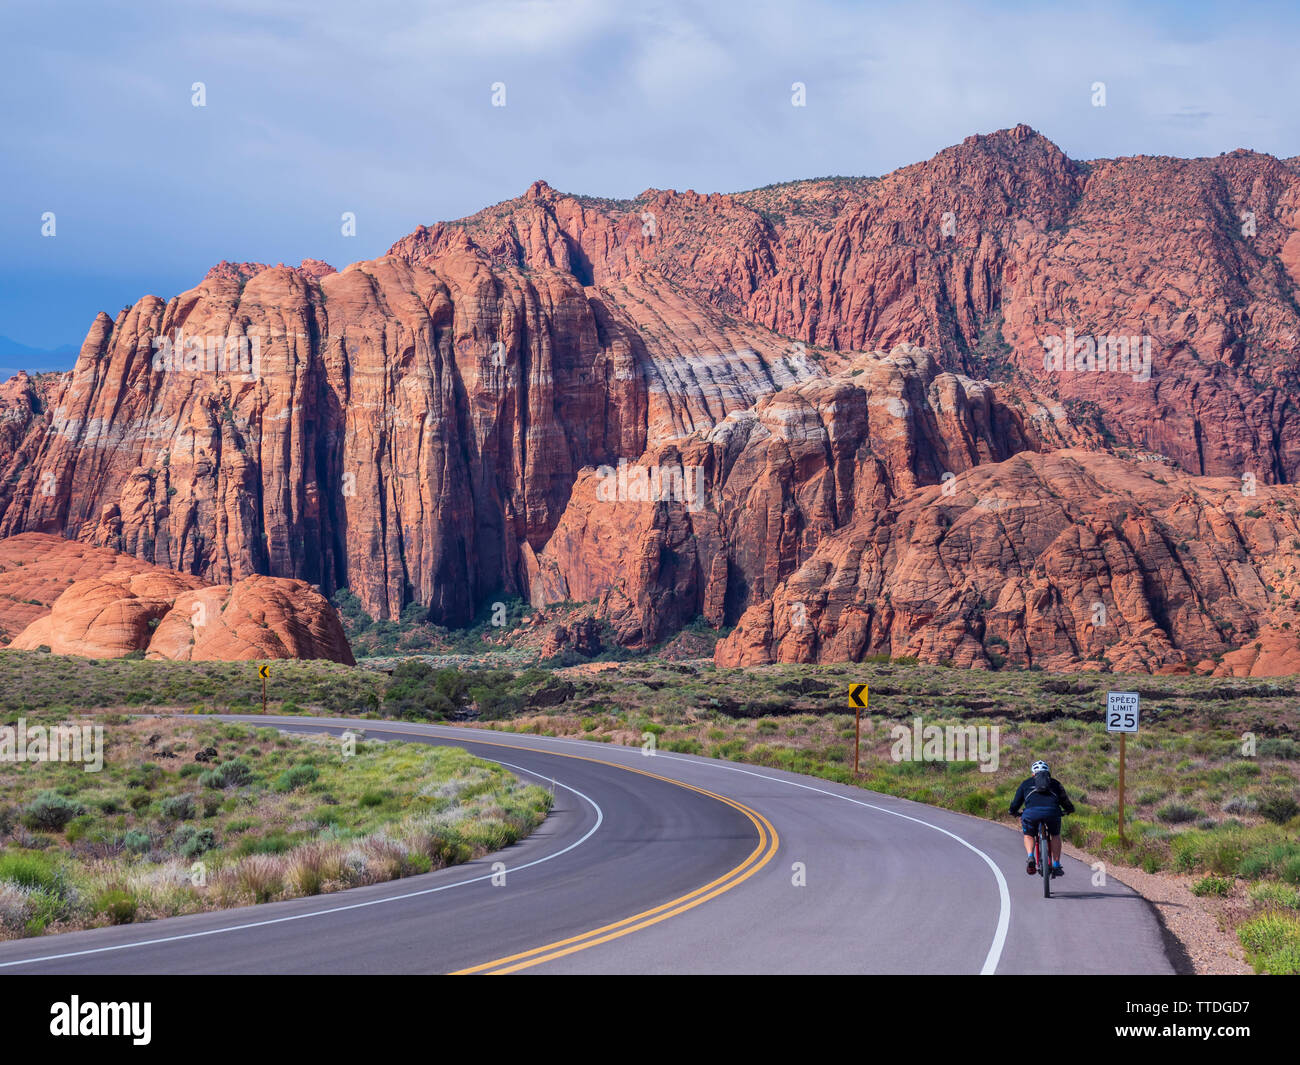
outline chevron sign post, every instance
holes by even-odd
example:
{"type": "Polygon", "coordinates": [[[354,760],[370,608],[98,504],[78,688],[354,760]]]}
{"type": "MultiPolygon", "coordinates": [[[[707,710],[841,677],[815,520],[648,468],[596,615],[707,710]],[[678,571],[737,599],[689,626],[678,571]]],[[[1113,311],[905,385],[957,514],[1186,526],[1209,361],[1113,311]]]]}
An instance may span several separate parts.
{"type": "Polygon", "coordinates": [[[860,729],[861,710],[868,706],[869,689],[866,683],[849,685],[849,705],[855,709],[855,745],[854,770],[855,776],[859,771],[860,729]]]}

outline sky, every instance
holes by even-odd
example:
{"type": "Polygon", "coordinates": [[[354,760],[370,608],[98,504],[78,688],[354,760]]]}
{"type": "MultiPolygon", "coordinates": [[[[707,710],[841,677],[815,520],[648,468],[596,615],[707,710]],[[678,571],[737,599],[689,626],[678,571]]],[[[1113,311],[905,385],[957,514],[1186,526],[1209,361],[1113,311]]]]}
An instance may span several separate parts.
{"type": "Polygon", "coordinates": [[[11,369],[4,343],[35,348],[78,347],[98,310],[114,315],[146,294],[169,298],[194,286],[218,260],[297,263],[310,256],[337,266],[375,257],[416,226],[459,217],[520,194],[539,177],[562,191],[625,198],[652,187],[722,193],[828,174],[877,175],[926,158],[966,137],[1026,122],[1078,159],[1142,154],[1194,157],[1247,148],[1284,157],[1300,154],[1300,5],[1281,3],[822,2],[807,0],[640,3],[630,0],[462,0],[458,3],[318,0],[4,2],[0,17],[0,326],[0,370],[11,369]],[[355,236],[342,235],[343,212],[355,214],[355,236]],[[795,82],[804,85],[804,106],[794,106],[795,82]],[[1105,106],[1095,106],[1097,82],[1105,83],[1105,106]]]}

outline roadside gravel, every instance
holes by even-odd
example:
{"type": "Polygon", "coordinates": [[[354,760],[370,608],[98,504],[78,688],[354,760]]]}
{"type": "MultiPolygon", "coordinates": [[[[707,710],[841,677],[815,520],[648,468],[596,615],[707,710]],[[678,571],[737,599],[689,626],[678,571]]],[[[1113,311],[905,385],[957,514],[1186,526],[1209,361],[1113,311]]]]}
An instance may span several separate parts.
{"type": "MultiPolygon", "coordinates": [[[[1230,901],[1199,898],[1189,890],[1194,878],[1163,874],[1152,874],[1135,867],[1107,863],[1105,874],[1129,886],[1154,905],[1167,931],[1181,946],[1196,975],[1253,974],[1253,969],[1245,962],[1242,947],[1230,927],[1224,928],[1230,901]]],[[[1099,860],[1067,843],[1063,843],[1063,850],[1072,857],[1092,866],[1099,860]]]]}

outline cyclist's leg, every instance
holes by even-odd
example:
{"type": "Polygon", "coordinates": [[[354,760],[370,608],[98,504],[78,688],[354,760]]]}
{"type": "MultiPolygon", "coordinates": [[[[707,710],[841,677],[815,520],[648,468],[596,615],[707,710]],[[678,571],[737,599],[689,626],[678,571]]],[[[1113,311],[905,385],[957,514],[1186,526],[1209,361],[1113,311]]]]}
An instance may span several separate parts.
{"type": "Polygon", "coordinates": [[[1052,863],[1059,866],[1062,851],[1061,830],[1061,818],[1058,816],[1047,819],[1050,836],[1049,847],[1052,863]]]}
{"type": "Polygon", "coordinates": [[[1026,872],[1032,875],[1037,869],[1035,854],[1037,827],[1037,819],[1025,814],[1022,817],[1022,833],[1026,854],[1026,872]]]}

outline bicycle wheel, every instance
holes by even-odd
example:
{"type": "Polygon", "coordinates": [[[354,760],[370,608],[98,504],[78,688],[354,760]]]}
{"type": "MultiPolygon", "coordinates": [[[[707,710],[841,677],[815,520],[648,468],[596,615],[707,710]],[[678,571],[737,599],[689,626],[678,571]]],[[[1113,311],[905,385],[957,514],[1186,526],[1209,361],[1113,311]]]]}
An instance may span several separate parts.
{"type": "Polygon", "coordinates": [[[1051,898],[1051,879],[1050,838],[1045,827],[1040,824],[1039,833],[1039,848],[1042,855],[1042,860],[1039,868],[1043,878],[1043,890],[1045,898],[1051,898]]]}

